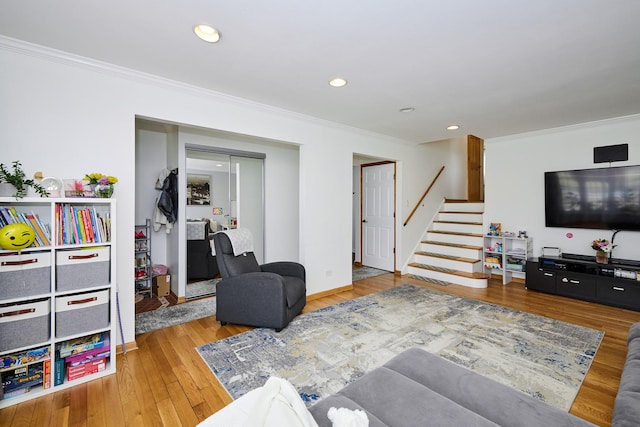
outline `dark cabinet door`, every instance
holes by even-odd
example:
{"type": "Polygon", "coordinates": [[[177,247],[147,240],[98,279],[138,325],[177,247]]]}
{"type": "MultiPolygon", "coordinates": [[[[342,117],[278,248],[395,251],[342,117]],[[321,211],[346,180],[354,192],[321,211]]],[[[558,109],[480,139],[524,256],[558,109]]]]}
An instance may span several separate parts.
{"type": "Polygon", "coordinates": [[[556,292],[556,272],[550,271],[545,271],[539,267],[538,261],[527,261],[526,266],[526,278],[525,285],[528,289],[555,294],[556,292]]]}
{"type": "Polygon", "coordinates": [[[569,272],[558,272],[556,278],[556,290],[558,295],[567,296],[582,299],[594,300],[596,297],[596,277],[598,276],[569,272]]]}
{"type": "Polygon", "coordinates": [[[603,303],[636,310],[640,310],[640,282],[624,279],[600,277],[597,282],[597,293],[598,301],[603,303]]]}

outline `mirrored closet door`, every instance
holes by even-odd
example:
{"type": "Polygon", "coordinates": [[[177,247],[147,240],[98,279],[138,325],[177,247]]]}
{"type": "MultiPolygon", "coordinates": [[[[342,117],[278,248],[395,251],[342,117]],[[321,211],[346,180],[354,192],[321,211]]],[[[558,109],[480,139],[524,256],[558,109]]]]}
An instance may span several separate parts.
{"type": "MultiPolygon", "coordinates": [[[[210,234],[218,231],[240,227],[249,229],[253,236],[254,252],[258,262],[263,263],[264,256],[264,154],[240,152],[199,146],[186,146],[186,187],[185,191],[186,211],[187,284],[200,280],[214,279],[218,273],[216,262],[210,252],[210,234]]],[[[188,285],[186,298],[190,299],[188,285]]]]}

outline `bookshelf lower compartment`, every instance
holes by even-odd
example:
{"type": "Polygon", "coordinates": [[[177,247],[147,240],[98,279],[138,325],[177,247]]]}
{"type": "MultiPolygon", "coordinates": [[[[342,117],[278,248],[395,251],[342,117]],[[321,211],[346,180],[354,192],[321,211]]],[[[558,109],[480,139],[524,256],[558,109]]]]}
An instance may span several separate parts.
{"type": "Polygon", "coordinates": [[[111,360],[114,355],[109,330],[68,340],[62,340],[54,345],[55,349],[52,353],[50,344],[0,356],[0,408],[22,402],[47,393],[86,382],[115,372],[115,364],[111,360]]]}

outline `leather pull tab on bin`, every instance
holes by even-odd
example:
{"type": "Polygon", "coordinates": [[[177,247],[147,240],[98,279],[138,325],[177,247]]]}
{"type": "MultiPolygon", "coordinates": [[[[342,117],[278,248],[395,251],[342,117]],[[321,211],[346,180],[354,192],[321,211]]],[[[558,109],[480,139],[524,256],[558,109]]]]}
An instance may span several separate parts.
{"type": "Polygon", "coordinates": [[[70,260],[79,259],[88,259],[98,257],[98,253],[91,253],[93,254],[81,255],[71,255],[67,258],[70,260]]]}
{"type": "Polygon", "coordinates": [[[24,259],[26,260],[12,261],[3,261],[0,265],[3,266],[15,266],[31,264],[39,262],[38,261],[38,259],[24,259]]]}
{"type": "Polygon", "coordinates": [[[68,301],[67,304],[68,305],[85,304],[90,302],[97,301],[97,297],[91,297],[93,298],[88,298],[80,300],[76,300],[68,301]]]}
{"type": "Polygon", "coordinates": [[[22,310],[18,310],[10,312],[2,313],[0,313],[0,317],[4,317],[15,316],[24,314],[33,313],[35,312],[35,309],[24,309],[22,310]]]}

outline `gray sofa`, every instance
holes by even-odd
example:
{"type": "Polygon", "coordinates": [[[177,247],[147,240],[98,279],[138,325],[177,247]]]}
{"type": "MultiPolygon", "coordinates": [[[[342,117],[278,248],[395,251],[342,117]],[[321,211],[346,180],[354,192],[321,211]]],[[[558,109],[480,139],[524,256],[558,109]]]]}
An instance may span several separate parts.
{"type": "Polygon", "coordinates": [[[421,349],[409,349],[347,386],[337,393],[315,404],[310,410],[319,427],[331,427],[332,423],[327,417],[328,410],[332,407],[364,410],[368,416],[371,427],[391,426],[395,427],[438,426],[520,426],[524,427],[541,426],[549,427],[572,426],[594,426],[581,419],[455,364],[421,349]]]}
{"type": "Polygon", "coordinates": [[[640,425],[640,323],[636,323],[630,328],[627,341],[628,347],[626,360],[622,374],[619,388],[615,402],[612,420],[612,427],[636,427],[640,425]]]}

